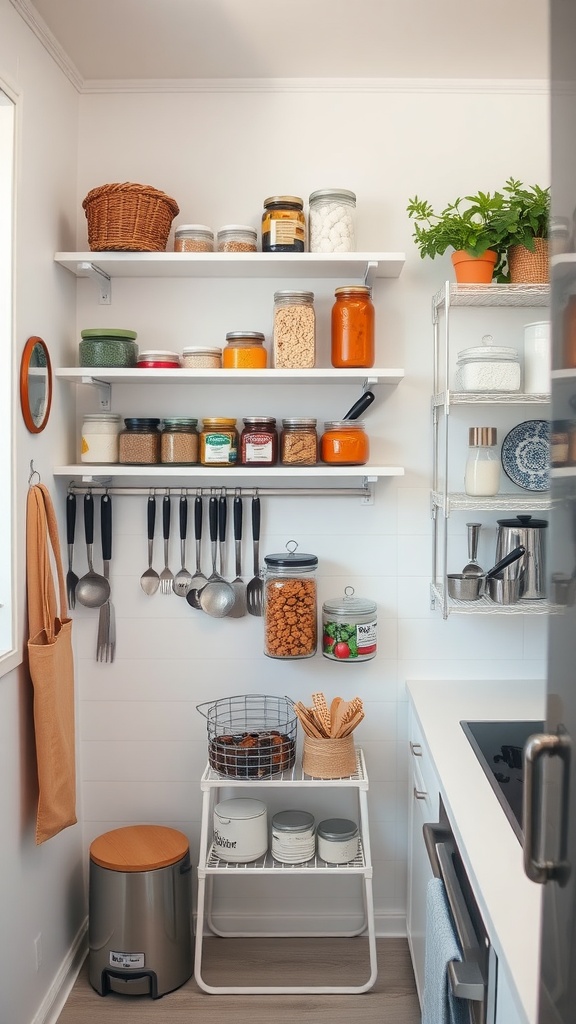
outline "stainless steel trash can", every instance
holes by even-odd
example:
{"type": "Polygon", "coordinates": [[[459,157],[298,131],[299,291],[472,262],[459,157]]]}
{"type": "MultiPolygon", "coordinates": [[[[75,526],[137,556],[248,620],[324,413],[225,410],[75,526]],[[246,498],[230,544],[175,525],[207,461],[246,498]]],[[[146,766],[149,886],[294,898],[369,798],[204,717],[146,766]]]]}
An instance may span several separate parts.
{"type": "Polygon", "coordinates": [[[191,868],[188,841],[184,834],[174,829],[156,825],[136,825],[113,830],[95,838],[90,847],[89,882],[89,980],[94,989],[103,996],[111,991],[127,994],[149,994],[155,999],[181,986],[192,974],[191,868]]]}

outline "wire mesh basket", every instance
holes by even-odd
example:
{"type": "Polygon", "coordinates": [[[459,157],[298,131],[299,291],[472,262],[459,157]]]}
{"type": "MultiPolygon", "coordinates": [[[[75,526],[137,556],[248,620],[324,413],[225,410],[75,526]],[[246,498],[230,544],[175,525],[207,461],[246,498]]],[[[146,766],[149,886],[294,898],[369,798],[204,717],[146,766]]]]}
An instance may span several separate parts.
{"type": "Polygon", "coordinates": [[[292,767],[295,763],[297,719],[293,707],[293,703],[289,698],[257,694],[251,694],[224,698],[198,705],[197,709],[207,720],[208,744],[208,759],[210,767],[220,775],[228,777],[252,779],[267,778],[292,767]]]}

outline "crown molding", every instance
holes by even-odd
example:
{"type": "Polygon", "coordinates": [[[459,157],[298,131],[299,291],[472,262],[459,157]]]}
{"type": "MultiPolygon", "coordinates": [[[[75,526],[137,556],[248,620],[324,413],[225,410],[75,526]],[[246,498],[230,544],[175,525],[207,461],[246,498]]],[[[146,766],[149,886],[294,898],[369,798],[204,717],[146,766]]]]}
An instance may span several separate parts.
{"type": "Polygon", "coordinates": [[[33,5],[27,0],[10,0],[13,6],[63,72],[78,92],[83,92],[83,80],[78,70],[58,42],[33,5]]]}
{"type": "Polygon", "coordinates": [[[336,93],[358,94],[379,93],[423,93],[500,94],[522,94],[545,95],[549,94],[549,82],[543,79],[444,79],[416,78],[412,79],[390,78],[302,78],[298,79],[282,78],[277,79],[269,78],[212,78],[208,79],[99,80],[85,79],[81,90],[84,94],[107,93],[336,93]]]}

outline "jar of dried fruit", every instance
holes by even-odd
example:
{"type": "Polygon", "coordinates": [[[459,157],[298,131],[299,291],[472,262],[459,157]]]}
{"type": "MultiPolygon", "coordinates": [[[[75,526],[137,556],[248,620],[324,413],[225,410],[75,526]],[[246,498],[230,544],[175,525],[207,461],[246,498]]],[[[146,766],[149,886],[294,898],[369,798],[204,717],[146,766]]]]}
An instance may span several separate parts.
{"type": "Polygon", "coordinates": [[[297,552],[297,542],[292,540],[286,543],[286,551],[265,556],[264,593],[264,655],[277,659],[300,659],[312,657],[317,651],[317,612],[316,573],[319,559],[313,554],[297,552]]]}

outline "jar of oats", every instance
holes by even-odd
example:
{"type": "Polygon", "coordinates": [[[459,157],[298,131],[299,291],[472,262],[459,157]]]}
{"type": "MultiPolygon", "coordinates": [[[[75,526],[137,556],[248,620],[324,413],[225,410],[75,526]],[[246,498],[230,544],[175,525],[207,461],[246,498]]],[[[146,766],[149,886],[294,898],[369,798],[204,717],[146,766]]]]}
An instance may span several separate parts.
{"type": "Polygon", "coordinates": [[[264,655],[277,659],[300,659],[312,657],[316,653],[317,641],[317,611],[316,572],[319,559],[313,554],[297,552],[297,541],[290,540],[286,545],[286,551],[265,556],[264,591],[264,655]]]}
{"type": "Polygon", "coordinates": [[[198,419],[190,418],[167,418],[163,420],[161,432],[161,463],[166,464],[192,465],[198,463],[199,445],[199,438],[197,428],[198,419]]]}
{"type": "Polygon", "coordinates": [[[208,226],[199,224],[190,224],[188,225],[181,225],[175,229],[174,244],[174,252],[214,252],[214,235],[212,230],[208,226]]]}
{"type": "Polygon", "coordinates": [[[288,418],[282,420],[282,429],[280,439],[280,464],[287,465],[314,466],[318,461],[318,449],[317,420],[313,418],[288,418]]]}
{"type": "Polygon", "coordinates": [[[311,368],[315,367],[316,330],[313,292],[283,290],[274,293],[274,318],[273,341],[274,365],[278,368],[311,368]]]}
{"type": "Polygon", "coordinates": [[[217,237],[217,251],[230,253],[241,252],[257,252],[257,230],[247,225],[228,224],[218,230],[217,237]]]}

